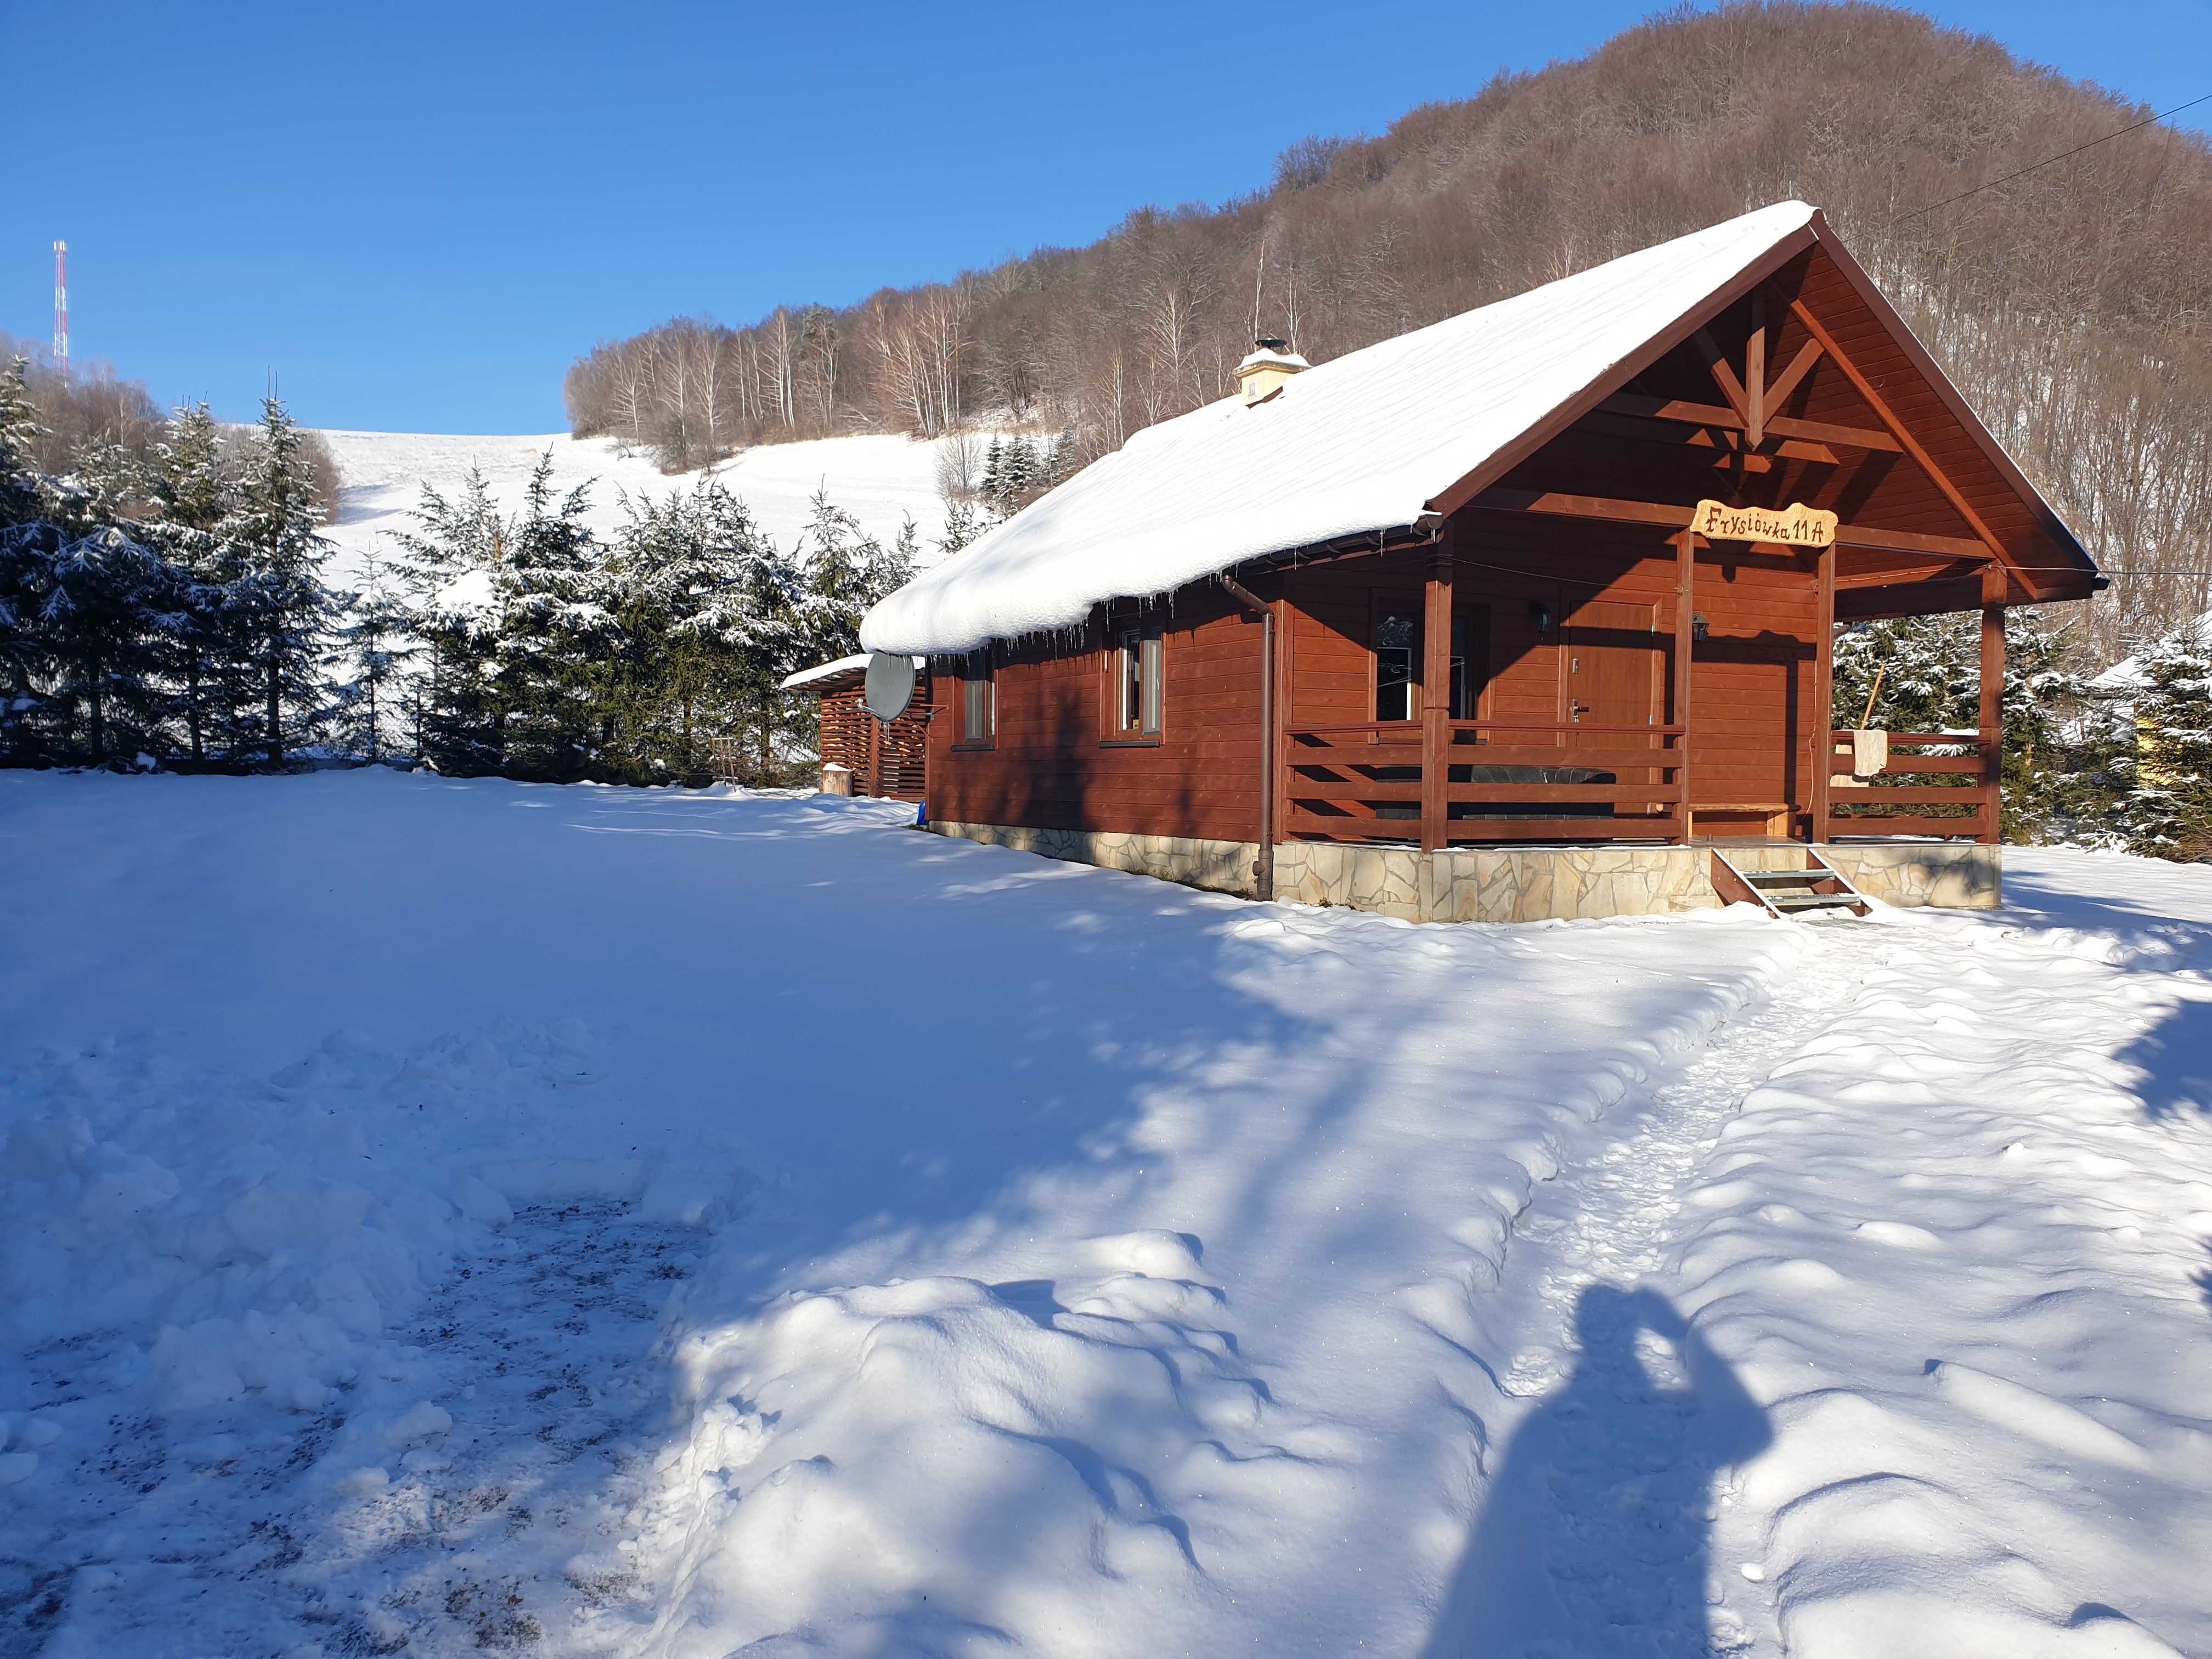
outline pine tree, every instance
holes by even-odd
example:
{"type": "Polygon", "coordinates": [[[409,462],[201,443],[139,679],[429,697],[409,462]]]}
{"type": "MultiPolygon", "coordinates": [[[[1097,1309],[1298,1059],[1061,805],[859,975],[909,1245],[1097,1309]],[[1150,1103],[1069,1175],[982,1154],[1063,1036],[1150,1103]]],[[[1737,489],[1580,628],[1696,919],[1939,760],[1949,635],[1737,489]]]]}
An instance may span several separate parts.
{"type": "Polygon", "coordinates": [[[972,503],[955,499],[947,501],[945,527],[937,544],[941,556],[946,556],[963,549],[981,536],[988,526],[972,503]]]}
{"type": "Polygon", "coordinates": [[[499,633],[495,580],[506,555],[507,527],[484,478],[472,467],[457,499],[449,500],[426,484],[414,516],[419,529],[396,537],[400,552],[396,571],[410,596],[410,629],[428,656],[427,670],[418,678],[415,744],[418,753],[440,772],[457,776],[495,773],[501,764],[501,735],[493,680],[499,633]]]}
{"type": "Polygon", "coordinates": [[[823,487],[812,497],[811,519],[800,543],[805,586],[802,620],[816,660],[830,660],[858,652],[860,623],[868,610],[911,578],[911,538],[902,537],[898,546],[888,551],[862,531],[854,517],[830,501],[823,487]]]}
{"type": "Polygon", "coordinates": [[[157,514],[144,528],[144,538],[179,574],[179,626],[170,671],[175,683],[173,714],[182,723],[188,757],[197,765],[207,762],[210,734],[235,730],[239,708],[250,696],[250,663],[233,659],[229,647],[238,629],[231,617],[232,584],[240,574],[233,550],[222,533],[234,507],[233,491],[222,466],[220,429],[204,402],[180,405],[173,411],[167,436],[155,448],[150,488],[157,514]]]}
{"type": "Polygon", "coordinates": [[[39,475],[33,461],[34,447],[42,432],[27,386],[28,360],[16,356],[0,376],[0,531],[42,520],[45,515],[39,475]]]}
{"type": "Polygon", "coordinates": [[[176,631],[174,572],[152,551],[113,525],[88,528],[52,545],[49,577],[38,613],[40,643],[52,679],[44,711],[51,740],[61,756],[101,764],[127,761],[144,750],[159,748],[163,697],[160,679],[167,643],[176,631]]]}
{"type": "Polygon", "coordinates": [[[532,471],[521,512],[508,530],[506,557],[495,573],[498,632],[493,686],[501,720],[503,770],[510,776],[572,781],[586,775],[595,751],[596,693],[615,624],[596,542],[585,522],[588,485],[556,498],[552,482],[552,454],[550,447],[532,471]]]}
{"type": "Polygon", "coordinates": [[[41,431],[27,391],[27,360],[17,356],[0,377],[0,754],[14,763],[25,763],[37,757],[42,698],[39,686],[40,650],[35,621],[51,574],[51,528],[44,525],[40,476],[33,463],[33,448],[41,431]]]}
{"type": "MultiPolygon", "coordinates": [[[[624,751],[653,774],[698,776],[704,768],[703,728],[733,736],[775,716],[771,690],[804,647],[797,621],[798,574],[755,525],[744,504],[718,483],[703,478],[687,494],[623,502],[629,519],[617,539],[616,565],[623,601],[624,751]]],[[[755,746],[765,768],[775,735],[759,733],[755,746]]]]}
{"type": "Polygon", "coordinates": [[[273,393],[264,399],[262,421],[255,430],[234,505],[221,530],[239,566],[227,615],[233,625],[234,659],[249,662],[258,696],[250,727],[242,720],[235,747],[241,752],[257,737],[269,767],[281,767],[288,751],[312,739],[326,713],[319,668],[335,618],[335,603],[319,574],[331,544],[319,533],[323,514],[295,422],[273,393]]]}
{"type": "Polygon", "coordinates": [[[337,631],[339,660],[349,672],[340,693],[340,734],[346,749],[373,762],[383,758],[398,732],[398,694],[416,648],[410,639],[411,616],[393,583],[389,568],[372,548],[365,561],[361,589],[349,596],[344,621],[337,631]]]}
{"type": "Polygon", "coordinates": [[[2136,751],[2130,766],[2132,787],[2120,811],[2120,830],[2131,851],[2182,862],[2212,858],[2212,643],[2203,627],[2191,623],[2155,641],[2136,655],[2147,683],[2135,703],[2136,751]]]}

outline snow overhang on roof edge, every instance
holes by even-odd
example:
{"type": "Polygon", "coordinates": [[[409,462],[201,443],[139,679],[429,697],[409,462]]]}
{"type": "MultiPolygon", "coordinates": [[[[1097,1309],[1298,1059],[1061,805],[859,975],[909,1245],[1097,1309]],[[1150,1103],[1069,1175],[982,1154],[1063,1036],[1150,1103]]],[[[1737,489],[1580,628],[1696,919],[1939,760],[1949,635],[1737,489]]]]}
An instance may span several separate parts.
{"type": "MultiPolygon", "coordinates": [[[[871,659],[871,653],[863,652],[793,672],[779,683],[779,689],[786,690],[801,689],[848,674],[864,674],[871,659]]],[[[918,670],[927,668],[926,659],[918,655],[915,657],[915,665],[918,670]]]]}
{"type": "Polygon", "coordinates": [[[1081,626],[1097,605],[1115,599],[1161,595],[1253,560],[1420,521],[1429,505],[1815,221],[1813,207],[1793,201],[1759,210],[1328,362],[1296,376],[1277,396],[1249,407],[1233,396],[1146,428],[984,537],[887,598],[863,621],[861,641],[868,649],[943,654],[1081,626]]]}

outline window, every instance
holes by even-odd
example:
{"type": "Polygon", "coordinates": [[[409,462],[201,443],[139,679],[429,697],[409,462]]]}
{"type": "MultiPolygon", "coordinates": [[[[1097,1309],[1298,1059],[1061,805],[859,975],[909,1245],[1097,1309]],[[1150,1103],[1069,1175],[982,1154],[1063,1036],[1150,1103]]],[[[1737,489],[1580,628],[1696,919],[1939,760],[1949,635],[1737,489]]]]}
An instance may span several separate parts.
{"type": "Polygon", "coordinates": [[[1383,601],[1376,605],[1373,626],[1375,670],[1375,719],[1379,722],[1413,720],[1418,718],[1419,651],[1422,620],[1419,608],[1399,601],[1383,601]]]}
{"type": "Polygon", "coordinates": [[[1453,616],[1449,696],[1450,718],[1456,720],[1478,720],[1480,695],[1489,678],[1489,649],[1490,613],[1487,606],[1457,608],[1453,616]]]}
{"type": "Polygon", "coordinates": [[[1161,735],[1164,697],[1162,637],[1158,623],[1134,621],[1115,624],[1109,661],[1108,727],[1109,739],[1126,741],[1156,739],[1161,735]]]}
{"type": "Polygon", "coordinates": [[[963,659],[961,669],[961,743],[967,744],[989,744],[995,736],[995,681],[988,647],[963,659]]]}

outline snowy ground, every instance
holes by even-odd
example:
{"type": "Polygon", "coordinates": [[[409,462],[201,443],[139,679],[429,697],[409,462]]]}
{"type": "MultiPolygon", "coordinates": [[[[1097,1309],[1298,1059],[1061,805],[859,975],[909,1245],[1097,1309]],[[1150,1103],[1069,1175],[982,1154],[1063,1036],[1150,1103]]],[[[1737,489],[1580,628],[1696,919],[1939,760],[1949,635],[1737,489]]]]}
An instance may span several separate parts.
{"type": "Polygon", "coordinates": [[[0,1655],[897,1654],[2154,1655],[2212,1649],[2212,872],[2057,853],[2014,855],[2008,911],[1792,928],[1740,915],[1518,928],[1414,928],[1357,914],[1258,906],[908,832],[884,805],[449,781],[377,772],[253,780],[0,775],[0,846],[21,882],[0,962],[0,1655]]]}
{"type": "MultiPolygon", "coordinates": [[[[329,574],[340,585],[353,578],[368,551],[394,533],[410,531],[424,483],[451,497],[459,493],[471,466],[480,469],[504,507],[513,511],[539,457],[552,448],[556,483],[562,492],[591,483],[589,524],[607,535],[624,522],[619,492],[642,497],[692,487],[698,475],[664,476],[643,453],[626,454],[610,439],[575,440],[567,435],[467,436],[325,430],[343,477],[338,513],[325,532],[337,545],[329,574]]],[[[713,471],[744,502],[779,548],[795,547],[817,487],[888,546],[911,518],[928,556],[945,522],[937,471],[939,444],[897,435],[864,435],[751,447],[713,471]]]]}

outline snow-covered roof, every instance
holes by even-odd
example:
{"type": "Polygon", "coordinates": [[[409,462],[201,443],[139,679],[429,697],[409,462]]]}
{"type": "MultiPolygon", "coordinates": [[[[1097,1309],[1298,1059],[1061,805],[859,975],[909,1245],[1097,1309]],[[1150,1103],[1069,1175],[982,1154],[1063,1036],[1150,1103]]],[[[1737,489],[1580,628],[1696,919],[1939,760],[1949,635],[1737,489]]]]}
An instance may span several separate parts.
{"type": "MultiPolygon", "coordinates": [[[[864,674],[870,660],[870,653],[862,652],[792,673],[780,683],[780,689],[789,690],[801,688],[848,674],[864,674]]],[[[915,664],[917,669],[927,666],[923,658],[916,657],[915,664]]]]}
{"type": "Polygon", "coordinates": [[[1103,599],[1162,594],[1255,557],[1416,522],[1433,498],[1459,482],[1812,222],[1815,210],[1797,201],[1768,207],[1324,363],[1297,375],[1274,397],[1250,406],[1232,397],[1152,427],[873,608],[862,625],[861,643],[872,650],[955,653],[997,640],[1076,626],[1103,599]]]}

